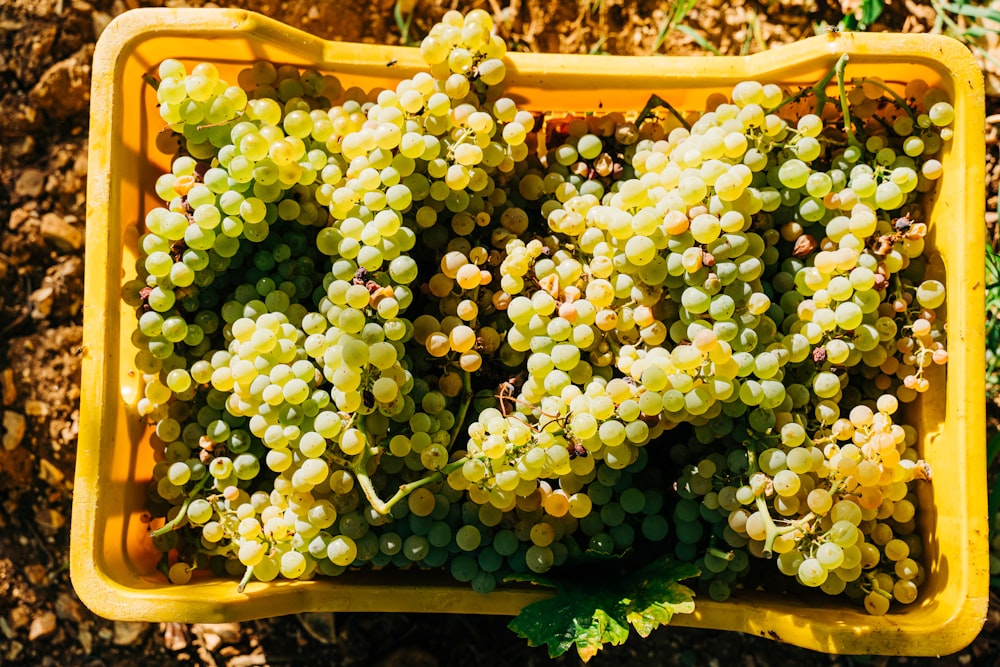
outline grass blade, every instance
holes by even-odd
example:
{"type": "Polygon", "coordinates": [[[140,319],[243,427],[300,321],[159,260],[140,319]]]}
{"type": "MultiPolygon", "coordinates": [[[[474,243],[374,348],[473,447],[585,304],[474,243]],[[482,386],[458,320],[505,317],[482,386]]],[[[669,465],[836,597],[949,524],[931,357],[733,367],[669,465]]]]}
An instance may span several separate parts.
{"type": "Polygon", "coordinates": [[[712,53],[717,56],[721,56],[720,51],[705,38],[705,37],[695,30],[685,25],[677,25],[676,29],[689,37],[702,48],[712,53]]]}
{"type": "Polygon", "coordinates": [[[414,12],[412,7],[404,21],[402,7],[404,0],[396,0],[393,12],[396,25],[400,32],[402,44],[406,46],[415,46],[416,42],[412,41],[409,34],[411,24],[414,12]]]}
{"type": "Polygon", "coordinates": [[[1000,22],[1000,11],[992,8],[962,3],[940,3],[939,7],[944,10],[957,15],[965,16],[971,18],[983,19],[1000,22]]]}

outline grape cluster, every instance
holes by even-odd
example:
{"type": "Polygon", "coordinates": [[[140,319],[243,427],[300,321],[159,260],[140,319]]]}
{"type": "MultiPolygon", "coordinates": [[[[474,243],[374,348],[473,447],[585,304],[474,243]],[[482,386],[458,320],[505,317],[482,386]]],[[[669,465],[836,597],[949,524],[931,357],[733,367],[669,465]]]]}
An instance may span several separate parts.
{"type": "Polygon", "coordinates": [[[489,592],[509,573],[537,572],[598,556],[653,554],[669,547],[679,559],[698,562],[710,597],[725,600],[759,558],[776,556],[777,570],[825,593],[859,596],[872,614],[915,600],[923,573],[913,483],[931,478],[899,407],[927,390],[947,358],[942,317],[945,287],[924,255],[923,199],[943,173],[936,156],[950,136],[953,110],[942,92],[913,81],[901,95],[874,78],[845,82],[843,58],[836,69],[840,106],[825,98],[830,79],[791,95],[776,85],[745,82],[708,100],[705,112],[620,114],[554,117],[522,109],[504,93],[506,47],[486,12],[448,12],[419,48],[429,69],[384,90],[345,89],[334,76],[261,62],[239,73],[237,86],[226,83],[212,64],[161,63],[157,95],[161,117],[179,141],[171,169],[155,183],[164,205],[148,213],[137,280],[125,290],[138,312],[136,367],[146,383],[137,411],[154,424],[158,456],[149,493],[154,538],[170,581],[186,583],[198,569],[263,581],[336,574],[363,565],[444,568],[479,592],[489,592]]]}

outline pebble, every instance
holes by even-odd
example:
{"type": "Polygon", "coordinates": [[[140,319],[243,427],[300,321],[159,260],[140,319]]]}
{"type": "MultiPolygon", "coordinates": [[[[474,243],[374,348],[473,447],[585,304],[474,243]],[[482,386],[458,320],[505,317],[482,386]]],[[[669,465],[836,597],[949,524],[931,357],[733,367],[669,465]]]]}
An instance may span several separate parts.
{"type": "Polygon", "coordinates": [[[8,660],[12,661],[16,660],[22,651],[24,647],[23,643],[16,641],[10,642],[10,644],[4,656],[8,660]]]}
{"type": "Polygon", "coordinates": [[[44,533],[48,534],[52,534],[64,526],[66,522],[65,516],[60,512],[53,508],[38,508],[35,513],[35,522],[44,533]]]}
{"type": "Polygon", "coordinates": [[[32,564],[25,566],[24,571],[27,578],[32,585],[41,585],[46,579],[46,569],[43,565],[37,564],[32,564]]]}
{"type": "Polygon", "coordinates": [[[223,644],[231,644],[237,642],[240,638],[240,627],[239,623],[219,623],[217,624],[196,624],[194,627],[203,637],[204,646],[208,651],[213,652],[223,644]]]}
{"type": "Polygon", "coordinates": [[[237,656],[227,662],[227,667],[253,667],[267,664],[267,657],[263,652],[258,650],[250,654],[237,656]]]}
{"type": "Polygon", "coordinates": [[[148,628],[150,624],[143,622],[119,621],[114,622],[112,643],[121,646],[128,646],[138,644],[142,637],[148,628]]]}
{"type": "Polygon", "coordinates": [[[80,623],[77,637],[85,654],[89,655],[91,653],[93,646],[93,635],[91,631],[91,622],[80,623]]]}
{"type": "Polygon", "coordinates": [[[72,621],[76,623],[81,623],[84,617],[80,603],[69,592],[63,592],[58,595],[54,608],[56,614],[59,619],[72,621]]]}
{"type": "Polygon", "coordinates": [[[54,291],[52,287],[43,287],[33,292],[29,297],[33,307],[31,316],[36,319],[43,319],[47,317],[51,311],[53,304],[54,291]]]}
{"type": "Polygon", "coordinates": [[[12,405],[17,397],[17,386],[14,381],[13,373],[13,369],[9,368],[5,368],[0,373],[0,397],[2,397],[2,404],[8,406],[12,405]]]}
{"type": "Polygon", "coordinates": [[[49,611],[45,611],[32,620],[29,630],[29,640],[34,641],[40,638],[45,637],[55,632],[57,625],[57,618],[54,612],[49,611]]]}
{"type": "Polygon", "coordinates": [[[42,458],[39,463],[39,478],[53,486],[58,486],[65,480],[65,474],[60,470],[51,462],[47,459],[42,458]]]}
{"type": "Polygon", "coordinates": [[[47,402],[36,400],[26,400],[24,404],[24,410],[27,415],[33,417],[44,418],[49,415],[49,406],[47,402]]]}
{"type": "Polygon", "coordinates": [[[80,229],[72,224],[70,220],[58,214],[52,212],[44,214],[41,218],[40,232],[45,240],[58,249],[67,252],[78,250],[84,245],[84,234],[80,229]]]}
{"type": "Polygon", "coordinates": [[[15,629],[19,629],[28,625],[30,618],[30,610],[25,606],[21,605],[10,611],[10,625],[15,629]]]}
{"type": "Polygon", "coordinates": [[[188,647],[188,639],[186,629],[184,624],[174,622],[160,623],[160,629],[163,634],[163,642],[166,649],[172,651],[181,651],[188,647]]]}
{"type": "Polygon", "coordinates": [[[42,108],[53,118],[67,118],[86,110],[89,104],[91,76],[91,62],[93,58],[93,44],[87,44],[71,57],[56,64],[43,73],[38,82],[29,93],[29,98],[33,103],[42,108]]]}
{"type": "Polygon", "coordinates": [[[36,168],[26,168],[17,179],[14,187],[16,195],[23,198],[36,198],[41,195],[44,189],[45,179],[44,172],[36,168]]]}
{"type": "Polygon", "coordinates": [[[8,450],[12,450],[18,447],[24,436],[26,431],[26,421],[24,416],[13,411],[5,410],[3,414],[3,426],[4,432],[2,442],[4,449],[8,450]]]}

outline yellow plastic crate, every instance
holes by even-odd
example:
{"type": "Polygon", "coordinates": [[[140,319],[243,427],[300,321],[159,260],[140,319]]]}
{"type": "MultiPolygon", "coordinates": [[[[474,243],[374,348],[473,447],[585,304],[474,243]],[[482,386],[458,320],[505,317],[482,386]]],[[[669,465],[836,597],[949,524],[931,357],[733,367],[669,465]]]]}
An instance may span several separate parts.
{"type": "MultiPolygon", "coordinates": [[[[331,580],[252,582],[241,595],[234,580],[199,580],[187,585],[171,585],[154,569],[159,553],[152,547],[143,521],[145,490],[153,465],[150,431],[134,411],[142,389],[131,368],[135,312],[120,299],[123,284],[136,276],[137,244],[145,212],[158,203],[152,184],[169,166],[169,156],[155,147],[161,123],[153,89],[142,80],[165,58],[214,62],[227,80],[235,81],[238,70],[261,58],[334,73],[345,86],[390,86],[424,68],[417,49],[324,41],[259,15],[239,10],[139,9],[120,16],[102,33],[94,59],[90,138],[81,420],[72,524],[71,575],[80,599],[100,616],[124,620],[196,622],[236,621],[303,611],[385,611],[513,614],[526,604],[549,594],[545,589],[503,587],[485,597],[443,575],[414,570],[349,573],[331,580]]],[[[918,602],[877,618],[844,599],[810,594],[783,596],[740,590],[725,604],[699,598],[695,614],[674,616],[675,624],[751,633],[826,652],[925,655],[949,654],[967,645],[983,626],[988,602],[984,389],[984,102],[982,76],[969,52],[958,42],[934,35],[844,34],[825,35],[748,57],[606,57],[511,53],[508,90],[526,107],[544,111],[638,110],[654,92],[680,109],[703,109],[706,98],[744,79],[808,86],[823,77],[842,53],[850,54],[849,75],[875,75],[898,87],[918,76],[947,90],[954,99],[956,133],[942,157],[946,175],[930,212],[932,268],[947,279],[950,360],[943,390],[928,393],[908,413],[919,430],[921,454],[933,469],[934,483],[919,485],[927,578],[918,602]]]]}

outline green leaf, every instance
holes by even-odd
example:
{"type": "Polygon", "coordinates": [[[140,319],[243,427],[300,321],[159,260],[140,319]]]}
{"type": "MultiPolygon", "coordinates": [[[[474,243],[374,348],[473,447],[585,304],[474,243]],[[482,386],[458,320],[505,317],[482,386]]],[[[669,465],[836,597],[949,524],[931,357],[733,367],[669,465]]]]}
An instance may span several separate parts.
{"type": "MultiPolygon", "coordinates": [[[[615,562],[595,573],[595,568],[571,568],[568,573],[544,578],[546,583],[556,587],[556,596],[527,605],[510,623],[509,627],[532,646],[547,645],[550,657],[558,657],[574,646],[585,663],[607,644],[620,645],[629,637],[629,625],[633,626],[641,637],[646,637],[658,626],[668,624],[675,613],[690,613],[694,610],[693,591],[677,582],[698,575],[698,569],[689,563],[676,563],[668,558],[663,557],[637,570],[628,570],[627,564],[615,562]]],[[[507,579],[526,580],[534,577],[520,576],[507,579]]]]}
{"type": "Polygon", "coordinates": [[[675,581],[658,578],[651,578],[643,582],[640,595],[630,604],[627,619],[641,637],[647,637],[655,628],[669,623],[674,613],[693,613],[694,603],[690,589],[680,585],[675,581]]]}
{"type": "Polygon", "coordinates": [[[884,4],[883,0],[862,0],[859,9],[858,15],[852,14],[845,16],[842,22],[842,26],[847,30],[865,30],[873,24],[881,15],[884,8],[884,4]]]}
{"type": "Polygon", "coordinates": [[[872,25],[882,14],[884,7],[882,0],[864,0],[861,5],[861,21],[866,27],[872,25]]]}

